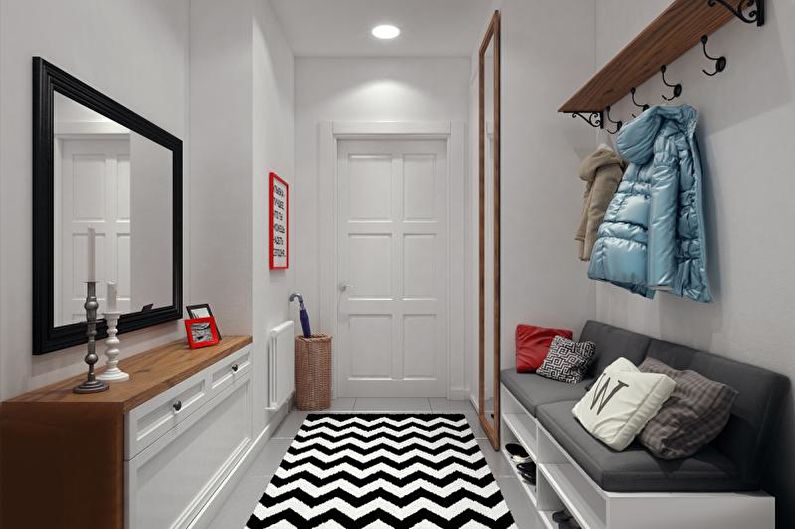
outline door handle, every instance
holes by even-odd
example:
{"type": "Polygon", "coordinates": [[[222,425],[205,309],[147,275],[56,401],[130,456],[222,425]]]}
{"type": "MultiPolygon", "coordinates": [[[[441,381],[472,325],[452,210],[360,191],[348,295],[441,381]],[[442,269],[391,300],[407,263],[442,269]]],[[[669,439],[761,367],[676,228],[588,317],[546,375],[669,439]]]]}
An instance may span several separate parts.
{"type": "Polygon", "coordinates": [[[340,282],[338,286],[340,292],[343,292],[351,288],[352,288],[353,285],[350,284],[345,282],[340,282]]]}

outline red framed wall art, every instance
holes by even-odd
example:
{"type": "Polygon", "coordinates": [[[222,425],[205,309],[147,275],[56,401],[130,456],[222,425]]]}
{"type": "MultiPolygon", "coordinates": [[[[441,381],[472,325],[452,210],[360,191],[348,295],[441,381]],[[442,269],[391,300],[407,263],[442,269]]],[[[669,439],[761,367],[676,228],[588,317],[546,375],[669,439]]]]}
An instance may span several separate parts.
{"type": "Polygon", "coordinates": [[[270,200],[269,233],[269,269],[287,269],[289,265],[289,184],[272,171],[269,175],[269,196],[270,200]]]}

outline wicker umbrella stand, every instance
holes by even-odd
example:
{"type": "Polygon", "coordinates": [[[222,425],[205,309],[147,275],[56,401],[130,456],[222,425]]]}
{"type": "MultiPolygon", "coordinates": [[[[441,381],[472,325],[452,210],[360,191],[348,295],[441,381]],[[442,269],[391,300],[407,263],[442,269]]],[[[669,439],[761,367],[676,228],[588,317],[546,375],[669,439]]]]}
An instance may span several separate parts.
{"type": "Polygon", "coordinates": [[[302,336],[295,336],[295,384],[296,392],[295,401],[297,409],[307,411],[315,411],[327,409],[331,406],[331,350],[332,340],[331,336],[320,334],[306,338],[302,336]]]}

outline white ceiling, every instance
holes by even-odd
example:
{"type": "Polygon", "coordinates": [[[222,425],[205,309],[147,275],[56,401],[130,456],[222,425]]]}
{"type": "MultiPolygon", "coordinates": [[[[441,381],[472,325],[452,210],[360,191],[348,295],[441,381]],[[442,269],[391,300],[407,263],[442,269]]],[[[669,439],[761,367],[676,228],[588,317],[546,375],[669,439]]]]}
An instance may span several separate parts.
{"type": "Polygon", "coordinates": [[[487,0],[270,0],[296,56],[342,57],[460,56],[468,58],[479,40],[489,15],[491,2],[487,0]],[[370,31],[374,26],[385,23],[397,25],[402,31],[400,36],[390,41],[381,41],[372,37],[370,31]]]}

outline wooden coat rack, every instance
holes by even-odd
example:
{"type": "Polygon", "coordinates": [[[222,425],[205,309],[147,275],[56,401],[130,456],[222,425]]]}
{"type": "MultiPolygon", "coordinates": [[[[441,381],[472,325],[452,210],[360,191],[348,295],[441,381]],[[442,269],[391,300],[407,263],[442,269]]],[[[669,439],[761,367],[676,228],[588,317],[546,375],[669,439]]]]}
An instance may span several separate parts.
{"type": "MultiPolygon", "coordinates": [[[[671,100],[682,94],[681,84],[671,84],[664,78],[666,65],[671,63],[700,42],[704,47],[705,56],[716,63],[714,72],[703,71],[707,75],[714,75],[726,68],[726,57],[711,57],[706,50],[707,37],[736,17],[746,23],[762,26],[765,21],[765,0],[676,0],[599,71],[567,101],[560,107],[559,112],[568,113],[581,118],[591,126],[603,128],[612,123],[616,127],[608,132],[614,133],[620,129],[622,122],[610,119],[609,113],[611,106],[631,92],[634,98],[635,89],[655,75],[662,73],[665,84],[673,89],[671,100]]],[[[635,101],[636,105],[645,110],[649,106],[635,101]]]]}

